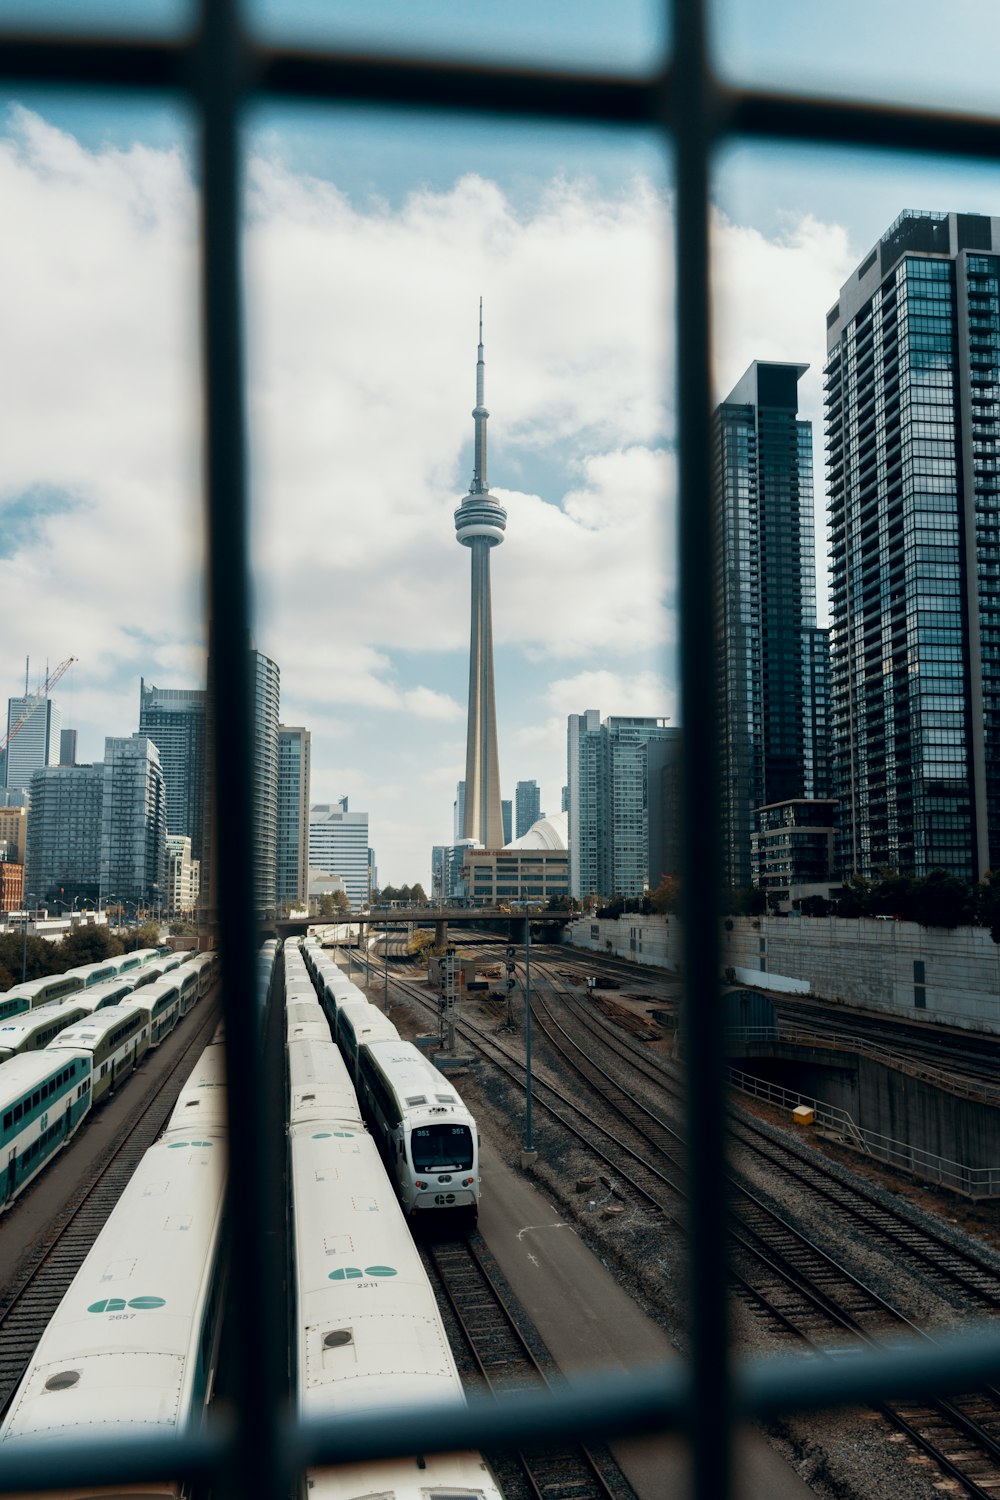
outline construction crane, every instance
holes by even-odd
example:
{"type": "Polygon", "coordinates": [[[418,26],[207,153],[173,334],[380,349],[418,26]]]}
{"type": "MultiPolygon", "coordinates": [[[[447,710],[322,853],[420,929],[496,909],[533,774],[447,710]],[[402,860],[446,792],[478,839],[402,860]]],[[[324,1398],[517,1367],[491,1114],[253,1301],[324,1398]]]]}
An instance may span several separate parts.
{"type": "Polygon", "coordinates": [[[38,693],[28,696],[26,682],[26,706],[19,717],[0,742],[0,755],[6,750],[12,740],[28,720],[38,704],[48,697],[50,692],[77,659],[71,656],[60,663],[54,671],[47,676],[38,693]]]}

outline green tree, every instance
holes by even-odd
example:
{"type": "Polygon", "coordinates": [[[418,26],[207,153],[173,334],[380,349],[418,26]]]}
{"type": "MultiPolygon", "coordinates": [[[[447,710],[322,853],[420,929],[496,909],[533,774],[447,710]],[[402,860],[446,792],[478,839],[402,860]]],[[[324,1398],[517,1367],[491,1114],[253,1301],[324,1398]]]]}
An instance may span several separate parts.
{"type": "Polygon", "coordinates": [[[155,948],[161,946],[159,925],[154,921],[147,921],[131,931],[121,939],[123,952],[129,952],[144,948],[155,948]]]}
{"type": "Polygon", "coordinates": [[[919,922],[922,926],[952,928],[973,922],[975,906],[972,890],[967,882],[942,869],[934,869],[922,880],[913,882],[909,910],[909,919],[919,922]]]}
{"type": "Polygon", "coordinates": [[[101,962],[124,951],[120,940],[111,934],[104,924],[81,926],[67,934],[57,946],[64,970],[87,964],[101,962]]]}
{"type": "Polygon", "coordinates": [[[410,900],[415,904],[421,905],[427,903],[427,896],[421,883],[417,881],[410,889],[410,900]]]}
{"type": "Polygon", "coordinates": [[[835,904],[834,914],[839,917],[852,918],[867,916],[872,914],[872,883],[858,874],[854,874],[844,884],[843,892],[835,904]]]}

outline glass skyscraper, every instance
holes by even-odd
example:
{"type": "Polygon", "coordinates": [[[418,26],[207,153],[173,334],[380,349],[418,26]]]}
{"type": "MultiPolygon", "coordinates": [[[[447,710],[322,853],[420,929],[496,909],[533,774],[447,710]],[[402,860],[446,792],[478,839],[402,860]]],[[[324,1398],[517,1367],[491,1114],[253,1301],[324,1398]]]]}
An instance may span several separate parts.
{"type": "Polygon", "coordinates": [[[170,834],[190,837],[192,858],[201,860],[204,852],[207,737],[206,692],[198,689],[162,689],[140,680],[139,733],[151,738],[159,751],[167,798],[167,823],[170,834]]]}
{"type": "Polygon", "coordinates": [[[827,419],[832,585],[831,709],[834,792],[840,803],[839,858],[842,872],[871,876],[882,867],[921,877],[937,866],[976,879],[1000,860],[1000,218],[910,211],[902,213],[849,279],[828,316],[827,419]]]}
{"type": "Polygon", "coordinates": [[[521,838],[541,816],[540,799],[540,790],[536,780],[522,780],[517,782],[515,793],[515,837],[521,838]]]}
{"type": "Polygon", "coordinates": [[[721,827],[724,877],[732,886],[750,886],[753,810],[767,804],[825,795],[825,708],[815,700],[825,684],[825,633],[817,629],[816,608],[812,425],[798,416],[798,382],[808,366],[755,361],[716,411],[713,425],[715,504],[717,530],[721,827]]]}
{"type": "Polygon", "coordinates": [[[653,773],[657,781],[651,796],[650,748],[678,738],[681,730],[668,727],[663,719],[640,717],[611,717],[601,722],[599,710],[568,716],[568,818],[570,894],[578,898],[590,895],[631,897],[642,896],[647,887],[656,885],[663,871],[660,866],[663,841],[661,828],[650,829],[650,807],[662,807],[659,778],[664,761],[656,755],[653,773]]]}
{"type": "Polygon", "coordinates": [[[289,905],[300,909],[306,906],[308,897],[310,774],[311,734],[303,727],[278,725],[278,780],[276,878],[276,898],[279,905],[289,905]]]}

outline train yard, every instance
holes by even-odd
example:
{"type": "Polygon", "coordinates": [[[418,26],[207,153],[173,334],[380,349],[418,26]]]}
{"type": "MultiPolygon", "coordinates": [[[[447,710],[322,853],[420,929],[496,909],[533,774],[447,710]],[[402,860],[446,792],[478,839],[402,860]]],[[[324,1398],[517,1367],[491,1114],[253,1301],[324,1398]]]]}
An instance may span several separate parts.
{"type": "MultiPolygon", "coordinates": [[[[985,1246],[910,1207],[904,1196],[870,1183],[779,1128],[738,1108],[733,1114],[732,1205],[734,1325],[747,1352],[798,1345],[823,1359],[849,1346],[930,1338],[970,1317],[991,1317],[1000,1305],[1000,1260],[985,1246]]],[[[534,950],[531,961],[536,1172],[604,1258],[610,1259],[654,1315],[675,1331],[682,1326],[676,1279],[684,1214],[686,1146],[678,1130],[681,1071],[666,1055],[669,1046],[638,1040],[614,1023],[581,980],[595,960],[534,950]]],[[[833,1453],[819,1460],[831,1492],[845,1486],[854,1494],[914,1493],[914,1486],[955,1488],[972,1495],[994,1494],[1000,1479],[1000,1394],[988,1392],[923,1407],[886,1403],[877,1413],[841,1418],[833,1453]]],[[[465,1005],[458,1029],[462,1047],[482,1058],[469,1094],[476,1112],[522,1119],[524,1064],[518,996],[513,1031],[505,1023],[506,1006],[478,998],[465,1005]]],[[[837,1426],[836,1418],[788,1423],[784,1434],[800,1462],[816,1468],[816,1431],[837,1426]]],[[[395,976],[411,1004],[437,1010],[427,986],[395,976]]],[[[634,1015],[671,1009],[666,996],[623,997],[634,1015]]],[[[627,990],[647,987],[640,971],[614,966],[627,990]]],[[[499,946],[486,952],[496,962],[505,951],[499,946]]],[[[639,1021],[639,1035],[657,1031],[639,1021]]]]}
{"type": "MultiPolygon", "coordinates": [[[[682,1134],[683,1069],[670,1055],[680,981],[563,948],[536,947],[531,956],[534,1181],[676,1346],[682,1338],[685,1291],[681,1274],[689,1153],[682,1134]],[[596,970],[621,987],[594,991],[584,980],[596,970]]],[[[731,1118],[730,1222],[734,1337],[745,1355],[797,1348],[818,1359],[834,1359],[846,1348],[927,1340],[1000,1310],[1000,1255],[940,1217],[932,1217],[908,1201],[908,1186],[881,1173],[858,1174],[763,1111],[733,1107],[731,1118]]],[[[7,1402],[38,1338],[143,1153],[160,1132],[188,1072],[217,1020],[217,1003],[210,996],[99,1112],[90,1141],[83,1131],[4,1218],[4,1288],[0,1298],[0,1408],[7,1402]]],[[[870,1500],[953,1491],[984,1498],[1000,1489],[1000,1389],[960,1397],[786,1420],[772,1435],[780,1452],[817,1493],[870,1500]]],[[[420,1249],[465,1385],[501,1396],[510,1388],[543,1387],[564,1378],[477,1232],[455,1235],[430,1235],[420,1249]]],[[[511,1005],[496,983],[461,1000],[456,1023],[458,1051],[471,1060],[455,1080],[491,1147],[517,1173],[524,1145],[525,1075],[522,954],[517,949],[511,1005]]],[[[575,1500],[629,1500],[634,1491],[601,1445],[489,1456],[508,1498],[570,1496],[575,1500]]],[[[378,1007],[388,998],[399,1034],[417,1039],[438,1028],[438,997],[392,938],[389,952],[350,962],[368,971],[369,1000],[378,1007]]],[[[488,937],[478,943],[484,969],[501,973],[507,944],[488,937]]]]}

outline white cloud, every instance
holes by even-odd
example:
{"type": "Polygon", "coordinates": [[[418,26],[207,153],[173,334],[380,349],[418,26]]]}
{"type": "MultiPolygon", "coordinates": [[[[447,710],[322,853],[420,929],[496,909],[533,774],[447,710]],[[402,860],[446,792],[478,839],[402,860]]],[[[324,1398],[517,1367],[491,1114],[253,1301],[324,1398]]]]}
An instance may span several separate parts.
{"type": "MultiPolygon", "coordinates": [[[[534,774],[552,790],[563,782],[566,712],[677,714],[671,687],[675,580],[672,382],[667,367],[672,289],[663,245],[670,204],[640,179],[610,197],[583,183],[554,180],[524,209],[484,178],[466,175],[448,191],[415,190],[401,206],[356,205],[334,187],[260,160],[251,164],[247,294],[257,643],[282,666],[283,717],[312,728],[316,800],[344,794],[371,811],[373,838],[388,879],[414,878],[450,823],[450,786],[462,774],[469,562],[454,540],[452,513],[470,476],[476,300],[485,295],[491,483],[510,511],[505,545],[493,555],[495,642],[508,672],[500,757],[509,781],[534,774]],[[412,806],[417,784],[428,786],[427,808],[412,806]],[[432,808],[432,783],[446,795],[432,808]]],[[[25,110],[13,110],[0,143],[0,191],[10,232],[0,238],[0,309],[6,350],[0,373],[5,432],[0,499],[0,562],[9,662],[76,655],[72,707],[84,755],[100,754],[105,733],[129,733],[136,725],[140,674],[166,686],[199,680],[202,668],[199,372],[196,319],[196,197],[181,154],[138,147],[90,151],[25,110]]],[[[723,392],[753,358],[811,359],[815,386],[822,357],[800,346],[803,327],[816,342],[849,258],[843,230],[804,219],[777,242],[716,215],[718,367],[723,392]]]]}

